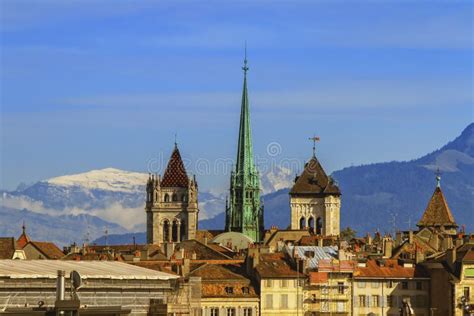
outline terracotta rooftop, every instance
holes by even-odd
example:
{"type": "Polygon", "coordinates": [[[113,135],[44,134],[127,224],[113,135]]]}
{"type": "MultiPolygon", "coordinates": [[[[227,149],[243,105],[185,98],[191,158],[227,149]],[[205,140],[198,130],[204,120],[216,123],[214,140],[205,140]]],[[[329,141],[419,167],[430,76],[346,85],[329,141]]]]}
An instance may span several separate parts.
{"type": "Polygon", "coordinates": [[[435,190],[421,219],[416,226],[422,227],[429,226],[452,226],[457,227],[453,216],[440,187],[438,186],[435,190]]]}
{"type": "MultiPolygon", "coordinates": [[[[298,275],[297,271],[293,268],[287,260],[283,253],[273,253],[269,254],[260,254],[259,264],[255,267],[257,272],[261,278],[296,278],[298,275]]],[[[299,272],[300,277],[303,277],[303,273],[299,272]]]]}
{"type": "Polygon", "coordinates": [[[59,259],[65,256],[64,255],[64,254],[54,243],[50,242],[46,242],[30,241],[29,245],[30,244],[33,246],[40,252],[45,256],[45,259],[59,259]]]}
{"type": "Polygon", "coordinates": [[[12,237],[0,237],[0,259],[12,259],[16,248],[15,241],[16,240],[12,237]]]}
{"type": "Polygon", "coordinates": [[[325,172],[316,157],[313,156],[310,161],[306,163],[303,173],[298,177],[296,179],[295,183],[291,189],[289,194],[308,194],[331,195],[340,195],[341,193],[337,185],[333,181],[325,172]]]}
{"type": "Polygon", "coordinates": [[[183,249],[186,254],[191,254],[196,253],[196,260],[227,260],[232,258],[206,245],[195,240],[187,240],[182,242],[177,246],[176,250],[183,249]]]}
{"type": "Polygon", "coordinates": [[[365,267],[361,267],[359,266],[355,267],[354,278],[404,278],[427,277],[428,276],[425,270],[421,266],[417,265],[416,268],[408,267],[404,267],[398,263],[398,260],[384,260],[384,265],[380,264],[375,260],[368,260],[365,267]]]}
{"type": "Polygon", "coordinates": [[[215,265],[205,264],[197,267],[197,268],[190,272],[190,276],[201,277],[201,283],[202,297],[258,297],[250,279],[243,273],[244,269],[243,265],[215,265]]]}
{"type": "Polygon", "coordinates": [[[177,146],[175,146],[162,179],[161,184],[162,187],[184,187],[184,188],[188,187],[189,181],[179,150],[177,146]]]}
{"type": "Polygon", "coordinates": [[[23,226],[23,231],[22,233],[17,240],[17,245],[21,250],[28,242],[32,241],[26,233],[25,226],[23,226]]]}

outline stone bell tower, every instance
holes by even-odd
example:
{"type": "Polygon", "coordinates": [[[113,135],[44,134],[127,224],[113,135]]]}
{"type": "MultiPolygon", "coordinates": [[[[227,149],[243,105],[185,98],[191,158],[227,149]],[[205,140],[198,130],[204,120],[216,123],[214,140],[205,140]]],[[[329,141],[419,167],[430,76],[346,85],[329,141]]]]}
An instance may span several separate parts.
{"type": "Polygon", "coordinates": [[[174,149],[162,178],[158,175],[151,175],[148,180],[146,188],[147,244],[157,244],[165,242],[179,242],[183,240],[194,239],[196,234],[198,219],[198,186],[195,177],[188,178],[177,144],[175,143],[174,149]]]}
{"type": "MultiPolygon", "coordinates": [[[[313,155],[309,161],[305,164],[304,170],[300,176],[296,177],[295,182],[289,193],[290,195],[291,220],[291,229],[308,229],[315,234],[325,236],[337,236],[340,232],[340,200],[341,192],[331,177],[327,175],[315,155],[315,146],[313,146],[313,155]]],[[[315,142],[319,140],[319,137],[310,138],[315,142]]]]}

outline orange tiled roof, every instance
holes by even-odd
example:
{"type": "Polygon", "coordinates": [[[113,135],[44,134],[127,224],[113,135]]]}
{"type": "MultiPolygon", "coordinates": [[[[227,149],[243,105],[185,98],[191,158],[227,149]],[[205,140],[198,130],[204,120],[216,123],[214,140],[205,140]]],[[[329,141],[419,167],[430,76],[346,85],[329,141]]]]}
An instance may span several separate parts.
{"type": "Polygon", "coordinates": [[[385,260],[384,266],[379,265],[376,260],[367,260],[367,267],[361,267],[357,266],[355,269],[354,276],[356,278],[405,278],[424,277],[428,277],[425,271],[422,267],[418,265],[414,268],[408,267],[404,267],[398,264],[398,260],[385,260]]]}
{"type": "Polygon", "coordinates": [[[457,227],[453,216],[440,187],[437,187],[434,192],[423,215],[421,219],[417,225],[421,227],[428,226],[453,226],[457,227]]]}
{"type": "Polygon", "coordinates": [[[244,274],[244,266],[236,264],[228,265],[217,265],[206,264],[197,266],[194,270],[190,272],[189,276],[201,277],[201,288],[203,297],[258,297],[250,279],[244,274]],[[227,289],[232,288],[231,292],[227,289]]]}
{"type": "Polygon", "coordinates": [[[25,247],[27,243],[31,241],[28,235],[26,233],[24,229],[22,233],[20,236],[17,240],[17,246],[21,249],[23,249],[24,245],[25,247]]]}
{"type": "Polygon", "coordinates": [[[42,253],[46,258],[47,259],[59,259],[65,256],[64,255],[64,254],[54,243],[50,242],[46,242],[30,241],[29,245],[30,244],[32,245],[42,253]]]}

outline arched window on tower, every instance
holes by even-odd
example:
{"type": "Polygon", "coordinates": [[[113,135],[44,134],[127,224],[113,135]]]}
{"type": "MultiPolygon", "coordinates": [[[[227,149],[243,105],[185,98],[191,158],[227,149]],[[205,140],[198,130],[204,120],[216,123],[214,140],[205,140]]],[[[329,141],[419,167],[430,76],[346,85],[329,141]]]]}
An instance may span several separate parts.
{"type": "Polygon", "coordinates": [[[320,217],[318,217],[316,221],[316,234],[321,235],[322,235],[323,225],[323,219],[320,217]]]}
{"type": "Polygon", "coordinates": [[[187,202],[187,195],[185,194],[182,195],[182,200],[183,202],[187,202]]]}
{"type": "Polygon", "coordinates": [[[180,240],[182,241],[186,239],[185,236],[186,238],[186,225],[185,221],[182,221],[180,227],[180,240]]]}
{"type": "Polygon", "coordinates": [[[169,224],[168,220],[165,220],[163,224],[163,242],[167,242],[169,239],[169,224]]]}
{"type": "Polygon", "coordinates": [[[169,195],[166,193],[164,196],[164,202],[169,202],[169,195]]]}
{"type": "Polygon", "coordinates": [[[175,192],[172,196],[172,202],[177,202],[178,200],[178,196],[175,192]]]}
{"type": "Polygon", "coordinates": [[[306,227],[306,221],[305,217],[301,217],[300,222],[300,229],[305,229],[306,227]]]}
{"type": "Polygon", "coordinates": [[[172,241],[175,242],[178,240],[178,224],[177,220],[174,220],[172,226],[172,241]]]}
{"type": "Polygon", "coordinates": [[[314,225],[315,225],[314,221],[314,217],[311,216],[308,221],[308,225],[310,233],[314,233],[314,225]]]}

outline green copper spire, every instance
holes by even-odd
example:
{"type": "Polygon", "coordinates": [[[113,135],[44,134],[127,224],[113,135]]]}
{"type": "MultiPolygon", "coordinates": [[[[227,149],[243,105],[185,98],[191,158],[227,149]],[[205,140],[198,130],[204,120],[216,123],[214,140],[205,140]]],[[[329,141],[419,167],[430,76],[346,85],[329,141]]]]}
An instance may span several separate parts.
{"type": "Polygon", "coordinates": [[[236,166],[235,171],[231,173],[230,194],[230,202],[226,210],[226,230],[240,232],[248,236],[257,242],[261,240],[263,229],[263,207],[260,206],[260,186],[259,175],[254,162],[251,132],[249,104],[247,86],[247,74],[248,70],[246,52],[245,53],[244,65],[242,69],[244,72],[244,79],[242,97],[236,166]]]}

